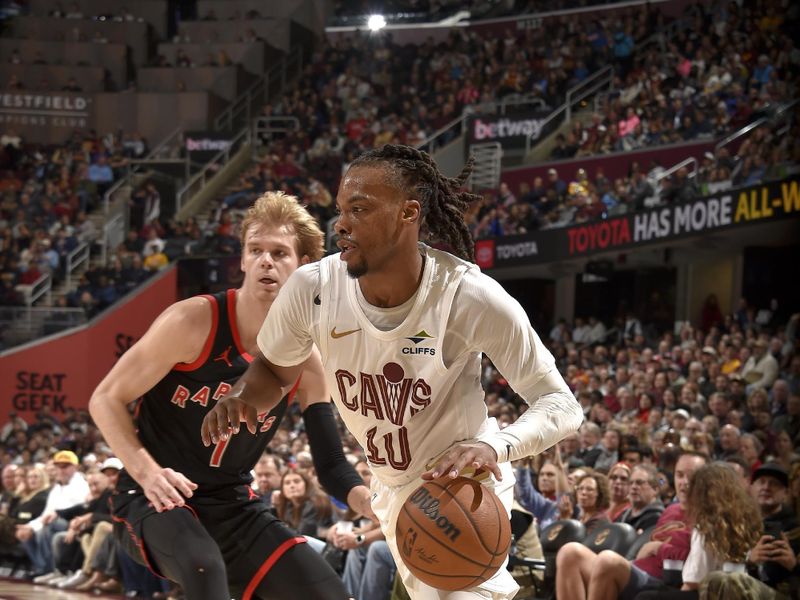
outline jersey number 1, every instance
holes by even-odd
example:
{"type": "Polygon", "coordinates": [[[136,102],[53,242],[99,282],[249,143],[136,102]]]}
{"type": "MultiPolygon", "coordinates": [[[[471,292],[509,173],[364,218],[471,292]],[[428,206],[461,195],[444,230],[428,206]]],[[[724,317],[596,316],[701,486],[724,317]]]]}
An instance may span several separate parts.
{"type": "MultiPolygon", "coordinates": [[[[222,439],[216,443],[216,444],[209,463],[211,467],[220,467],[221,461],[227,447],[230,438],[226,439],[222,439]]],[[[268,431],[272,426],[276,420],[275,416],[266,417],[266,412],[262,415],[259,415],[261,421],[263,421],[259,429],[261,433],[268,431]]]]}
{"type": "Polygon", "coordinates": [[[212,453],[209,465],[212,467],[219,467],[221,463],[222,458],[228,445],[229,439],[220,439],[216,444],[212,453]]]}

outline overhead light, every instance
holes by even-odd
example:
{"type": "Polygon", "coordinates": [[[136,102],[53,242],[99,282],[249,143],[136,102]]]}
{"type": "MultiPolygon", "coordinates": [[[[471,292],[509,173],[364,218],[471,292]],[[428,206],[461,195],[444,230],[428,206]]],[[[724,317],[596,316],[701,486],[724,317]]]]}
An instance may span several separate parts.
{"type": "Polygon", "coordinates": [[[381,29],[386,26],[386,21],[383,15],[379,15],[371,15],[368,19],[367,25],[370,31],[377,31],[381,29]]]}

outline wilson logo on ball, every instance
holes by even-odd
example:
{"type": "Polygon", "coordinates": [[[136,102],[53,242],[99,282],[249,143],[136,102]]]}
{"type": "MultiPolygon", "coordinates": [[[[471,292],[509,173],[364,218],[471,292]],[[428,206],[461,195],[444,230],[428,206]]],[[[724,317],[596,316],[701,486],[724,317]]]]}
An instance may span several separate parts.
{"type": "Polygon", "coordinates": [[[442,530],[445,536],[454,542],[460,535],[462,531],[453,525],[445,515],[441,515],[439,510],[440,500],[432,497],[426,488],[421,487],[412,494],[409,500],[414,505],[429,519],[434,522],[437,527],[442,530]]]}

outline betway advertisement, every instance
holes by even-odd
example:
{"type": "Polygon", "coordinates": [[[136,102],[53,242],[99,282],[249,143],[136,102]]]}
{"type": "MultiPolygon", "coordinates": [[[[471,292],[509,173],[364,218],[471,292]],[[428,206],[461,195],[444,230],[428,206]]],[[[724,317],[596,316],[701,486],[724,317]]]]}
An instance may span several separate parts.
{"type": "Polygon", "coordinates": [[[469,144],[480,143],[499,142],[505,149],[524,149],[526,145],[526,139],[530,138],[531,142],[535,142],[546,135],[557,123],[551,121],[545,125],[546,118],[551,114],[547,111],[515,112],[504,115],[484,114],[476,114],[469,117],[467,123],[467,137],[469,144]]]}
{"type": "Polygon", "coordinates": [[[19,349],[4,353],[0,358],[0,424],[8,421],[8,413],[14,411],[28,422],[33,422],[37,412],[46,407],[59,419],[68,408],[86,409],[93,390],[123,353],[144,334],[157,315],[176,299],[177,270],[173,267],[146,283],[144,288],[113,306],[88,324],[72,332],[19,349]]]}
{"type": "Polygon", "coordinates": [[[186,132],[184,138],[185,144],[185,148],[191,160],[198,163],[203,164],[209,161],[222,151],[226,150],[231,144],[231,140],[233,136],[232,132],[222,131],[194,131],[186,132]]]}
{"type": "Polygon", "coordinates": [[[480,240],[476,241],[476,262],[485,269],[559,261],[605,252],[689,237],[709,232],[788,218],[800,218],[800,178],[792,177],[782,181],[725,191],[687,202],[558,229],[550,229],[523,235],[480,240]]]}

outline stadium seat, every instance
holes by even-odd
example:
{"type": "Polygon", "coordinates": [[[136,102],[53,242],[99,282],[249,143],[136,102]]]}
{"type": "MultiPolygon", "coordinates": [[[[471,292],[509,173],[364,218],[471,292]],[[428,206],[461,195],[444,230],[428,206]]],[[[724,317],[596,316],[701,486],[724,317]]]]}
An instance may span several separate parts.
{"type": "Polygon", "coordinates": [[[584,545],[596,553],[606,550],[611,550],[625,556],[629,548],[637,538],[635,528],[625,523],[608,523],[595,528],[583,541],[584,545]]]}
{"type": "Polygon", "coordinates": [[[542,575],[536,576],[535,572],[543,572],[545,568],[545,561],[541,558],[524,556],[518,542],[529,532],[534,519],[532,515],[526,511],[511,509],[511,517],[512,543],[508,561],[507,568],[514,576],[521,588],[521,593],[531,588],[538,594],[541,590],[542,575]],[[525,574],[520,576],[520,572],[525,574]]]}
{"type": "MultiPolygon", "coordinates": [[[[555,596],[556,556],[562,546],[570,542],[582,542],[586,534],[584,525],[576,520],[570,519],[556,521],[544,529],[540,535],[540,539],[544,556],[544,580],[537,592],[536,598],[552,600],[555,596]]],[[[541,570],[538,561],[531,567],[536,570],[541,570]]]]}
{"type": "Polygon", "coordinates": [[[642,547],[649,541],[655,526],[654,526],[645,530],[640,534],[636,538],[629,547],[626,554],[626,558],[629,560],[635,560],[642,547]]]}

